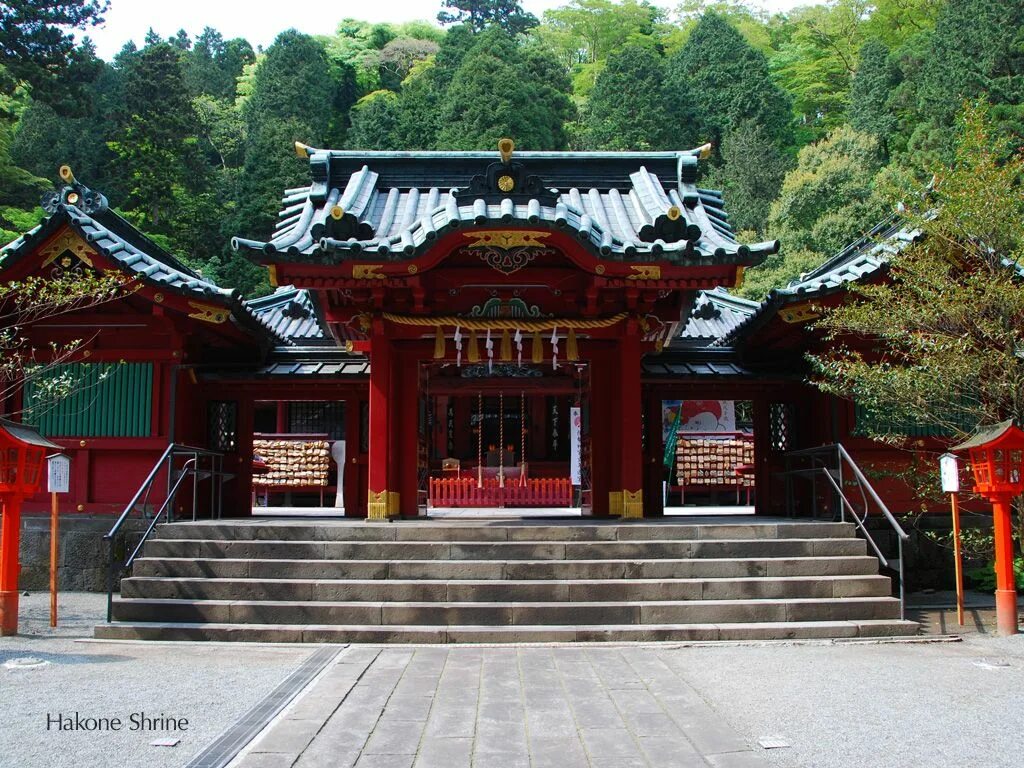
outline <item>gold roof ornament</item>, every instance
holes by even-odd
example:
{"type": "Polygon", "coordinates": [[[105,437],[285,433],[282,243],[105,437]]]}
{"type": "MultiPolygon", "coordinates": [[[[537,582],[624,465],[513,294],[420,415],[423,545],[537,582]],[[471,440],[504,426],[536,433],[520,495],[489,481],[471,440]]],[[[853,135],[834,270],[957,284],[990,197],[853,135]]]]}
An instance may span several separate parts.
{"type": "Polygon", "coordinates": [[[345,213],[344,208],[339,205],[334,205],[330,210],[330,215],[332,219],[336,220],[340,220],[344,217],[345,213]]]}
{"type": "Polygon", "coordinates": [[[295,140],[294,145],[296,156],[301,159],[308,159],[311,153],[310,152],[311,148],[307,145],[295,140]]]}
{"type": "Polygon", "coordinates": [[[75,183],[75,178],[70,166],[65,164],[59,167],[59,177],[67,184],[71,184],[75,183]]]}
{"type": "Polygon", "coordinates": [[[712,152],[713,146],[712,142],[708,142],[701,146],[697,150],[699,160],[706,160],[710,158],[712,152]]]}
{"type": "Polygon", "coordinates": [[[677,205],[673,205],[669,207],[666,214],[669,220],[674,221],[678,220],[681,216],[681,210],[677,205]]]}
{"type": "Polygon", "coordinates": [[[502,163],[506,165],[510,163],[515,146],[513,140],[507,137],[505,138],[501,138],[498,143],[498,149],[501,156],[502,163]]]}

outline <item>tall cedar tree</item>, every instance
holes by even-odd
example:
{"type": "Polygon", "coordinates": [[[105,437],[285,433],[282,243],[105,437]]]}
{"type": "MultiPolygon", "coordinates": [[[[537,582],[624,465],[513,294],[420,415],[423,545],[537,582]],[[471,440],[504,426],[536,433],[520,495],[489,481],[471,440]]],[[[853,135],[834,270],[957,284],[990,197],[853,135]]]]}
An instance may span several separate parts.
{"type": "Polygon", "coordinates": [[[476,43],[463,60],[448,89],[441,106],[442,126],[438,138],[439,147],[445,149],[476,150],[493,148],[501,137],[512,137],[522,149],[564,149],[564,133],[561,128],[570,113],[568,98],[531,77],[530,65],[513,40],[500,28],[494,27],[480,34],[476,43]]]}
{"type": "Polygon", "coordinates": [[[587,106],[584,129],[585,141],[589,148],[607,150],[664,150],[691,147],[697,144],[697,126],[686,81],[670,86],[665,77],[666,60],[657,52],[645,46],[631,45],[608,58],[606,65],[597,78],[587,106]]]}
{"type": "Polygon", "coordinates": [[[878,136],[885,149],[896,128],[896,119],[889,105],[889,99],[898,82],[898,71],[890,61],[888,48],[878,38],[873,38],[864,43],[859,52],[857,68],[850,90],[849,123],[854,129],[878,136]]]}
{"type": "Polygon", "coordinates": [[[123,75],[120,136],[109,144],[118,158],[121,173],[128,183],[128,204],[145,211],[152,225],[159,230],[169,207],[173,204],[176,187],[195,189],[205,180],[198,161],[198,141],[194,134],[196,117],[182,71],[180,51],[163,42],[148,46],[127,60],[123,75]]]}
{"type": "Polygon", "coordinates": [[[265,237],[270,234],[283,189],[300,185],[308,180],[308,166],[295,158],[294,141],[323,146],[331,143],[328,131],[333,115],[335,88],[330,76],[330,65],[322,43],[293,29],[281,33],[267,51],[256,71],[252,93],[244,105],[247,133],[244,170],[246,181],[243,197],[239,202],[239,232],[251,237],[265,237]]]}
{"type": "Polygon", "coordinates": [[[398,96],[391,91],[379,90],[367,95],[358,101],[351,111],[351,127],[347,136],[347,146],[352,149],[369,150],[396,150],[402,148],[396,140],[399,111],[398,96]]]}
{"type": "MultiPolygon", "coordinates": [[[[109,0],[18,0],[0,5],[0,96],[11,96],[22,82],[28,85],[34,99],[47,103],[63,114],[80,112],[85,82],[76,75],[82,71],[81,65],[95,52],[76,45],[72,32],[100,24],[109,5],[109,0]]],[[[11,118],[0,103],[0,117],[11,118]]]]}
{"type": "Polygon", "coordinates": [[[788,96],[773,83],[769,75],[767,59],[762,52],[750,46],[739,32],[723,17],[708,11],[701,17],[684,46],[669,61],[667,84],[670,89],[685,89],[690,92],[704,132],[703,138],[719,145],[723,136],[744,120],[750,120],[762,126],[772,140],[782,147],[791,142],[791,104],[788,96]]]}
{"type": "Polygon", "coordinates": [[[984,97],[991,105],[991,118],[998,127],[1024,137],[1024,0],[949,0],[938,19],[917,85],[919,123],[911,140],[912,149],[947,161],[952,151],[956,117],[963,100],[984,97]]]}
{"type": "Polygon", "coordinates": [[[236,94],[236,82],[245,67],[255,61],[255,54],[250,44],[242,39],[224,40],[223,36],[215,29],[206,26],[184,59],[186,78],[190,91],[194,96],[205,95],[226,101],[233,101],[236,94]]]}
{"type": "Polygon", "coordinates": [[[744,121],[726,135],[722,145],[722,165],[713,170],[707,181],[709,186],[722,188],[730,215],[730,223],[736,231],[751,230],[759,233],[764,231],[771,203],[777,198],[789,164],[762,127],[751,121],[744,121]]]}
{"type": "Polygon", "coordinates": [[[480,32],[491,26],[498,26],[511,35],[521,34],[539,25],[538,19],[532,14],[525,12],[518,0],[443,0],[443,8],[450,9],[439,12],[437,18],[442,25],[466,24],[476,32],[480,32]]]}

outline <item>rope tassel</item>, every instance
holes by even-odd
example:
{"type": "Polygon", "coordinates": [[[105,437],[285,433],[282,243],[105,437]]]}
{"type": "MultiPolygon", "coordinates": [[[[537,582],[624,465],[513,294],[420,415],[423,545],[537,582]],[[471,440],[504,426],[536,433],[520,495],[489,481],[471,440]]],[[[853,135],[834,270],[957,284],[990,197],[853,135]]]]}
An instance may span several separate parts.
{"type": "Polygon", "coordinates": [[[577,339],[575,329],[570,327],[567,337],[566,344],[566,359],[570,361],[577,361],[579,358],[577,339]]]}
{"type": "Polygon", "coordinates": [[[456,326],[454,336],[454,340],[456,352],[456,358],[457,366],[461,368],[462,354],[462,335],[460,326],[456,326]]]}
{"type": "Polygon", "coordinates": [[[471,363],[477,363],[480,359],[477,334],[475,330],[471,330],[469,343],[468,360],[471,363]]]}
{"type": "Polygon", "coordinates": [[[557,333],[557,328],[553,328],[551,336],[552,354],[552,369],[557,371],[559,350],[558,343],[559,339],[557,333]]]}
{"type": "Polygon", "coordinates": [[[490,328],[487,329],[485,347],[487,352],[488,362],[488,372],[493,372],[494,346],[490,328]]]}
{"type": "Polygon", "coordinates": [[[517,352],[517,362],[518,366],[522,367],[523,347],[523,337],[521,329],[517,328],[515,333],[514,340],[517,352]]]}
{"type": "Polygon", "coordinates": [[[439,360],[444,359],[446,353],[445,346],[445,337],[443,327],[439,325],[435,329],[434,352],[434,359],[439,360]]]}
{"type": "Polygon", "coordinates": [[[532,362],[536,364],[543,362],[543,343],[539,331],[535,331],[533,334],[532,343],[532,362]]]}

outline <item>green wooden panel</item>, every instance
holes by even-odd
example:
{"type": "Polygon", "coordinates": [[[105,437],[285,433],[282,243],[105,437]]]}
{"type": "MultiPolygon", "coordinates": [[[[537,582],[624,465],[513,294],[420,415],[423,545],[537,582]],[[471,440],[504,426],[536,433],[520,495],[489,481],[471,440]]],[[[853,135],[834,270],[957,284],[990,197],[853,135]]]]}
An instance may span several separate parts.
{"type": "Polygon", "coordinates": [[[74,363],[54,367],[45,375],[54,378],[69,374],[75,383],[71,395],[56,403],[42,403],[41,382],[29,381],[25,388],[25,421],[38,427],[42,434],[55,437],[147,437],[151,434],[153,363],[98,363],[74,363]]]}

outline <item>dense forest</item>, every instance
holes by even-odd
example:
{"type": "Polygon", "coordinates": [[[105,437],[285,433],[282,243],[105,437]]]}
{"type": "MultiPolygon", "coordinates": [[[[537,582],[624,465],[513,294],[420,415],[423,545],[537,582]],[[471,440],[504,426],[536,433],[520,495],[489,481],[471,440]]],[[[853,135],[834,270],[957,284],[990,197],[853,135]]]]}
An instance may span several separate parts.
{"type": "Polygon", "coordinates": [[[228,249],[230,236],[264,237],[271,227],[283,189],[303,183],[309,170],[293,153],[294,140],[321,147],[361,149],[493,149],[499,136],[512,136],[521,150],[669,150],[714,143],[701,183],[723,191],[741,240],[779,238],[782,252],[748,274],[742,292],[755,298],[801,274],[871,227],[903,196],[917,193],[950,157],[958,114],[966,100],[987,100],[996,129],[1018,141],[1024,133],[1024,0],[837,0],[770,15],[736,2],[686,1],[671,13],[641,0],[573,0],[537,19],[509,0],[446,0],[435,23],[374,24],[350,19],[316,37],[286,29],[264,51],[207,27],[194,40],[183,31],[166,40],[150,32],[141,48],[130,42],[109,62],[99,59],[87,37],[77,44],[62,29],[87,29],[101,17],[106,0],[57,0],[29,19],[38,3],[21,3],[23,16],[0,16],[0,239],[5,242],[39,222],[38,199],[61,164],[69,164],[84,183],[104,192],[123,215],[212,279],[252,295],[268,290],[264,273],[228,249]]]}

